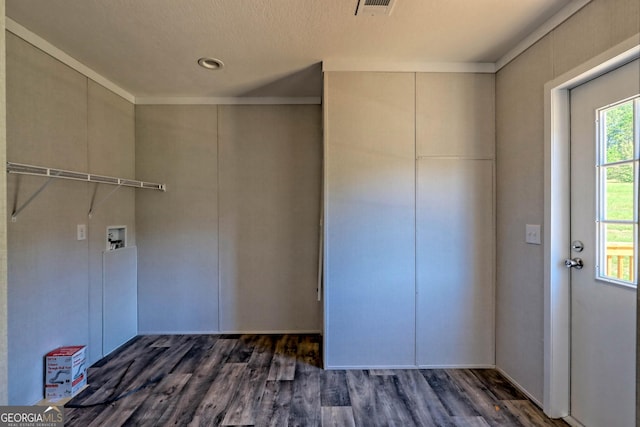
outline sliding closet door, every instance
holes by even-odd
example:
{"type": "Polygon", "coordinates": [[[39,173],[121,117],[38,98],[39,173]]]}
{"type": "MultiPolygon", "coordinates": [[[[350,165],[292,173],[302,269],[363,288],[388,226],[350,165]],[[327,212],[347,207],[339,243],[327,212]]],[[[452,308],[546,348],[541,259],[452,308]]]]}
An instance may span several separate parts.
{"type": "Polygon", "coordinates": [[[326,73],[325,78],[325,256],[325,364],[327,368],[354,367],[399,367],[415,365],[415,119],[414,73],[326,73]]]}

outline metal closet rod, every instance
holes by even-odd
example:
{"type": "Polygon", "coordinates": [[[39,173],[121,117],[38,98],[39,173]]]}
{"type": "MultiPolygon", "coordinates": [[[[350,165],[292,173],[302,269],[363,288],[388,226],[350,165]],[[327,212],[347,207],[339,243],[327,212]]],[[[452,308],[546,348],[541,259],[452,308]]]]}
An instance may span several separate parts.
{"type": "Polygon", "coordinates": [[[120,178],[59,169],[11,162],[7,162],[7,172],[9,173],[29,175],[74,180],[104,184],[108,184],[120,186],[166,191],[166,186],[163,184],[120,178]]]}

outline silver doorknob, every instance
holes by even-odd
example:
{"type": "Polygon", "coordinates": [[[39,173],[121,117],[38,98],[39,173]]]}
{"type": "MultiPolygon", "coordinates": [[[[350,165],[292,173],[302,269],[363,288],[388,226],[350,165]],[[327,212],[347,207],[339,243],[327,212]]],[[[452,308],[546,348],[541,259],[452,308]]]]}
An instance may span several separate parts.
{"type": "Polygon", "coordinates": [[[583,260],[580,258],[573,258],[571,259],[566,259],[564,263],[567,268],[571,268],[582,269],[584,265],[583,260]]]}

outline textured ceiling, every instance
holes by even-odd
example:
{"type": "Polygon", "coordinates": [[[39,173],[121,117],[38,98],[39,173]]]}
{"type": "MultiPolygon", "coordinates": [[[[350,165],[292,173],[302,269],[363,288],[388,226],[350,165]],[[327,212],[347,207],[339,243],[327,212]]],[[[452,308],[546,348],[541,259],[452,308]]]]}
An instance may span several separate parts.
{"type": "Polygon", "coordinates": [[[137,97],[165,97],[174,96],[207,97],[265,96],[296,97],[321,96],[321,64],[323,60],[348,61],[374,61],[393,63],[461,62],[465,63],[494,62],[571,0],[397,0],[391,17],[362,17],[354,15],[358,0],[6,0],[7,16],[137,97]],[[226,64],[222,70],[211,72],[197,66],[196,60],[204,55],[219,58],[226,64]]]}

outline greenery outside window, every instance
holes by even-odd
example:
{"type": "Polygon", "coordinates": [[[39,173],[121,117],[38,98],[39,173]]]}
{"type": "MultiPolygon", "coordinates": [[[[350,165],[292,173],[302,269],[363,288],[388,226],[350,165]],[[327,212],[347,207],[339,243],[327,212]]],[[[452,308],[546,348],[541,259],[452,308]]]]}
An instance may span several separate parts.
{"type": "Polygon", "coordinates": [[[638,241],[638,177],[640,146],[640,95],[597,110],[596,120],[597,126],[598,148],[597,159],[598,201],[596,222],[597,226],[598,251],[596,277],[601,280],[629,286],[637,286],[637,276],[636,265],[638,241]]]}

